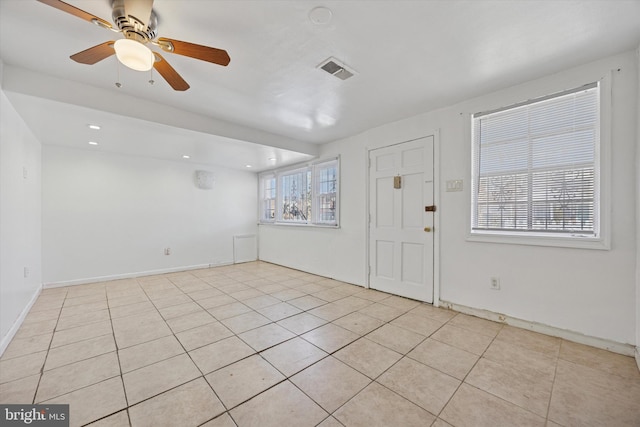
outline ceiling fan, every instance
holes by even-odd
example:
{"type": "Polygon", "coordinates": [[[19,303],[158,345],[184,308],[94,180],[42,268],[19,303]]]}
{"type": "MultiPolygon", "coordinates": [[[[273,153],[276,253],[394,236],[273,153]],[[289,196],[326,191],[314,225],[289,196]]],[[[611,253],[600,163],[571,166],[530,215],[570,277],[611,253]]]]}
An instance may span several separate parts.
{"type": "Polygon", "coordinates": [[[140,71],[147,71],[153,68],[161,75],[174,90],[181,91],[187,90],[190,86],[164,58],[160,53],[152,51],[148,48],[148,44],[154,45],[164,51],[205,61],[224,66],[228,65],[231,59],[225,50],[157,36],[157,17],[153,9],[153,0],[114,0],[112,4],[112,17],[116,27],[104,20],[60,0],[37,0],[43,3],[112,31],[122,33],[125,38],[114,41],[108,41],[72,55],[70,58],[77,62],[92,65],[115,54],[119,61],[130,68],[140,71]]]}

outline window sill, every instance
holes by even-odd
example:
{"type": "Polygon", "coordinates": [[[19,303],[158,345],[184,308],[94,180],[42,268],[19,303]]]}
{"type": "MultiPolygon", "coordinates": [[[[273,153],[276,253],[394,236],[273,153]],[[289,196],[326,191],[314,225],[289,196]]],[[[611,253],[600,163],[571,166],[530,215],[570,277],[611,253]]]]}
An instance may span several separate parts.
{"type": "Polygon", "coordinates": [[[604,250],[610,250],[610,241],[601,237],[595,237],[583,236],[569,237],[550,235],[533,235],[512,233],[508,234],[496,232],[483,231],[483,232],[467,232],[466,241],[473,242],[493,243],[506,244],[554,247],[581,249],[604,250]]]}
{"type": "Polygon", "coordinates": [[[339,225],[327,224],[316,224],[302,223],[298,223],[290,222],[292,223],[282,222],[258,222],[258,226],[275,226],[292,227],[315,228],[320,228],[337,229],[341,227],[339,225]]]}

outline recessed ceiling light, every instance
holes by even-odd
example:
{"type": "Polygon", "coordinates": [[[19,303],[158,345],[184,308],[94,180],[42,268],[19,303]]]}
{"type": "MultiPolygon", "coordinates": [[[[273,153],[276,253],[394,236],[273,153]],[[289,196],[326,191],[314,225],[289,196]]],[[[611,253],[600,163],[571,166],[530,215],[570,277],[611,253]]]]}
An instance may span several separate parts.
{"type": "Polygon", "coordinates": [[[99,125],[89,124],[88,127],[93,130],[99,130],[102,128],[99,125]]]}
{"type": "Polygon", "coordinates": [[[95,145],[93,146],[99,145],[98,142],[93,141],[89,141],[88,144],[91,145],[95,145]]]}
{"type": "Polygon", "coordinates": [[[270,157],[272,158],[268,158],[269,161],[276,161],[276,158],[270,157]]]}
{"type": "Polygon", "coordinates": [[[246,167],[247,168],[252,168],[252,165],[247,164],[246,167]]]}
{"type": "Polygon", "coordinates": [[[183,155],[182,158],[185,159],[190,159],[190,156],[188,155],[183,155]]]}

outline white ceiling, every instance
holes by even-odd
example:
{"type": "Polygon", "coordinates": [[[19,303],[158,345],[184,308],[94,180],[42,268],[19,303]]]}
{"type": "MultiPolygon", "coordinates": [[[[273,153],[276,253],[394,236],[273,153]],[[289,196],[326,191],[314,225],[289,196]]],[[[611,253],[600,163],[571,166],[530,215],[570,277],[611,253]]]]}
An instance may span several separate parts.
{"type": "MultiPolygon", "coordinates": [[[[249,163],[257,170],[307,159],[316,153],[318,144],[340,139],[383,124],[445,106],[616,53],[637,48],[640,43],[640,0],[533,0],[349,1],[154,0],[154,9],[159,17],[158,35],[225,49],[232,59],[227,68],[177,55],[163,55],[191,86],[187,92],[175,92],[156,73],[154,86],[147,83],[151,75],[119,67],[119,81],[124,85],[117,89],[118,67],[114,56],[91,66],[74,63],[68,56],[95,45],[121,36],[33,0],[0,0],[0,57],[4,63],[3,89],[43,143],[87,148],[87,122],[102,123],[100,149],[128,154],[174,159],[190,153],[193,161],[243,168],[249,163]],[[345,82],[315,68],[329,57],[335,57],[357,72],[345,82]],[[320,5],[333,11],[330,23],[318,26],[309,19],[309,12],[320,5]]],[[[111,22],[110,0],[67,0],[70,4],[111,22]]]]}

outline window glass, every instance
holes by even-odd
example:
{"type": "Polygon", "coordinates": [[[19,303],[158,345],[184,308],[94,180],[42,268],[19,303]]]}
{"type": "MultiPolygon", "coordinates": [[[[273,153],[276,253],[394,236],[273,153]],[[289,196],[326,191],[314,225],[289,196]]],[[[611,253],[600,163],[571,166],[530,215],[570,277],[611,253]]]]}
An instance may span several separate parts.
{"type": "Polygon", "coordinates": [[[286,223],[329,226],[337,226],[339,218],[339,159],[335,158],[310,165],[282,171],[270,171],[260,175],[260,200],[261,204],[260,221],[264,223],[272,222],[285,224],[286,223]]]}

